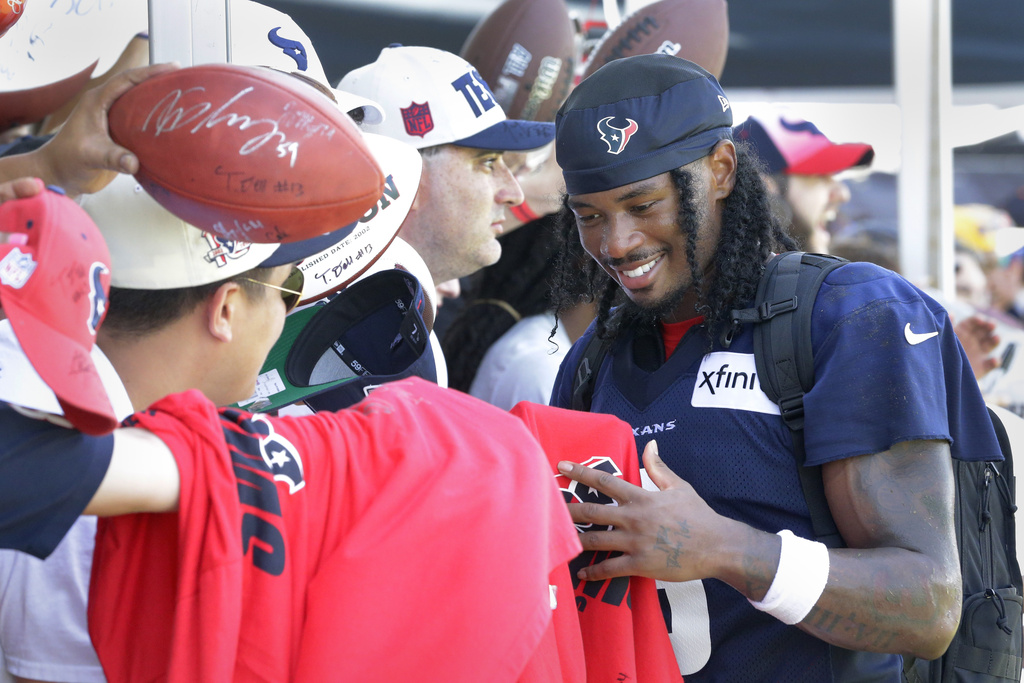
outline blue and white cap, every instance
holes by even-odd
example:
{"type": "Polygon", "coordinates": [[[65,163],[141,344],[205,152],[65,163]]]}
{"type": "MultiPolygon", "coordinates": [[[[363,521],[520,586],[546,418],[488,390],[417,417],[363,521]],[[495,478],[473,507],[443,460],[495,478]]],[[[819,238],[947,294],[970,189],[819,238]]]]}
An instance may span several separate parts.
{"type": "Polygon", "coordinates": [[[669,55],[651,54],[624,58],[606,64],[578,85],[556,115],[556,159],[562,169],[568,194],[573,195],[600,192],[649,178],[682,166],[708,155],[720,141],[732,139],[732,112],[730,103],[714,76],[695,63],[669,55]]]}
{"type": "Polygon", "coordinates": [[[507,119],[490,88],[473,66],[459,56],[435,48],[394,45],[384,49],[374,63],[355,69],[344,76],[337,88],[367,98],[379,104],[384,111],[383,121],[375,124],[364,120],[363,130],[400,140],[418,149],[444,144],[503,151],[522,151],[541,147],[554,139],[554,125],[547,123],[507,119]]]}

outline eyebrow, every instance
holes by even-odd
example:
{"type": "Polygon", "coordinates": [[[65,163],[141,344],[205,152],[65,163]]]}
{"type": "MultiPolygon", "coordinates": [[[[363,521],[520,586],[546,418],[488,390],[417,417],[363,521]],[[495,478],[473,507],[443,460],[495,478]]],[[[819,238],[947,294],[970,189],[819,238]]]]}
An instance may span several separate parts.
{"type": "MultiPolygon", "coordinates": [[[[645,182],[634,187],[630,190],[614,198],[614,203],[622,203],[654,192],[657,188],[656,184],[652,182],[645,182]]],[[[591,204],[581,201],[575,200],[571,196],[568,200],[568,204],[570,208],[579,208],[583,207],[590,208],[594,208],[591,204]]]]}

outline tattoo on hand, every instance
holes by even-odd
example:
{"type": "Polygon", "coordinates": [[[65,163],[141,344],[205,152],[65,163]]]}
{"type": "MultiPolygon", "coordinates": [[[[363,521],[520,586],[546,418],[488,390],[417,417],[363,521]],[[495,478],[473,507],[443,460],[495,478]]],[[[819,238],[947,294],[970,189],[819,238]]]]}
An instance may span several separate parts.
{"type": "Polygon", "coordinates": [[[682,565],[680,561],[684,552],[679,537],[686,539],[690,537],[690,529],[685,521],[677,523],[677,528],[661,525],[658,530],[654,549],[666,553],[666,566],[679,569],[682,565]]]}

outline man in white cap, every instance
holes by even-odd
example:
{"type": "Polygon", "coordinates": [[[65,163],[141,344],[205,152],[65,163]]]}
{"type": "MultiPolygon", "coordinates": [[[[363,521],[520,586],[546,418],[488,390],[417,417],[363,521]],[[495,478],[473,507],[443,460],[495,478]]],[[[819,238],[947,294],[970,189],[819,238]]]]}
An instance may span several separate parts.
{"type": "Polygon", "coordinates": [[[553,124],[507,119],[490,89],[472,65],[456,55],[433,48],[392,45],[384,49],[374,63],[353,70],[343,77],[338,88],[376,101],[385,112],[382,123],[363,122],[363,130],[399,139],[420,150],[425,162],[418,196],[399,234],[419,252],[437,284],[470,274],[498,260],[501,248],[497,238],[506,219],[505,209],[523,202],[523,192],[503,160],[503,152],[529,150],[544,146],[554,138],[553,124]]]}

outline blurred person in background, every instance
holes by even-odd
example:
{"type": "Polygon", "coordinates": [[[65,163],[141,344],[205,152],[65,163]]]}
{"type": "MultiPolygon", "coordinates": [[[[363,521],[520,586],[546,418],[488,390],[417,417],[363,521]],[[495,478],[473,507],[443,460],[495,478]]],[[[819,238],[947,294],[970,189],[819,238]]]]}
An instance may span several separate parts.
{"type": "Polygon", "coordinates": [[[773,199],[774,208],[781,222],[802,250],[818,253],[829,253],[830,239],[829,227],[841,206],[851,199],[848,185],[834,176],[849,169],[868,166],[874,158],[874,150],[870,145],[862,143],[833,144],[813,123],[782,113],[758,117],[750,117],[734,128],[734,139],[749,144],[764,166],[765,180],[773,199]]]}

